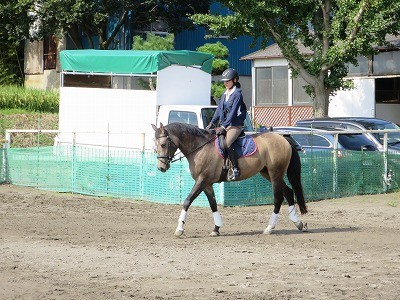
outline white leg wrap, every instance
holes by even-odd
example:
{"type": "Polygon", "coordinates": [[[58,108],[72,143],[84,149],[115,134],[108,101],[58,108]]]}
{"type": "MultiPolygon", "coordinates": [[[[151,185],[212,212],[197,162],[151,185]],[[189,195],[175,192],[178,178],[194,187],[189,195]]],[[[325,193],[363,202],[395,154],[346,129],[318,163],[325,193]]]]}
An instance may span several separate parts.
{"type": "Polygon", "coordinates": [[[299,219],[296,212],[296,208],[293,204],[291,207],[290,205],[288,209],[289,211],[289,217],[292,222],[297,223],[299,222],[299,219]]]}
{"type": "Polygon", "coordinates": [[[176,230],[179,231],[184,231],[183,227],[186,221],[187,213],[188,212],[182,209],[180,216],[178,220],[178,225],[176,230]]]}
{"type": "Polygon", "coordinates": [[[269,221],[269,225],[273,228],[275,228],[276,224],[277,226],[279,214],[275,214],[274,211],[271,216],[269,221]]]}
{"type": "Polygon", "coordinates": [[[219,227],[222,227],[223,225],[222,217],[221,216],[219,212],[217,211],[215,212],[213,212],[213,214],[214,224],[219,227]]]}
{"type": "Polygon", "coordinates": [[[276,214],[273,212],[269,220],[269,223],[267,227],[264,231],[264,234],[271,234],[273,229],[275,228],[278,222],[278,220],[279,214],[276,214]]]}

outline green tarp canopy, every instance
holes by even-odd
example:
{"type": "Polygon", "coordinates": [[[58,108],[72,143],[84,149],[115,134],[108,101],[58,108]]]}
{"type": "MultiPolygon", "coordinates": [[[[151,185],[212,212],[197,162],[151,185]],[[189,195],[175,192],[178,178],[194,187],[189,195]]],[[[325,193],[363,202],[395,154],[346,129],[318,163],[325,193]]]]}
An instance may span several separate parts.
{"type": "Polygon", "coordinates": [[[172,65],[191,66],[200,68],[204,71],[211,74],[212,66],[212,62],[215,57],[211,54],[200,52],[184,50],[172,50],[168,51],[148,50],[91,50],[65,50],[60,52],[60,59],[62,71],[66,71],[90,73],[129,74],[149,74],[154,73],[167,67],[172,65]]]}

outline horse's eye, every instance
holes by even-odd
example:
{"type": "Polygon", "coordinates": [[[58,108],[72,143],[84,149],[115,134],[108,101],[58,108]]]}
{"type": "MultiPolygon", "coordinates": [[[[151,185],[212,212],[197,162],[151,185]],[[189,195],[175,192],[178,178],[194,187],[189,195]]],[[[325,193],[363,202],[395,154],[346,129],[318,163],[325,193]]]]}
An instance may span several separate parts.
{"type": "Polygon", "coordinates": [[[166,146],[166,144],[164,142],[162,145],[161,143],[161,148],[165,148],[166,146]]]}

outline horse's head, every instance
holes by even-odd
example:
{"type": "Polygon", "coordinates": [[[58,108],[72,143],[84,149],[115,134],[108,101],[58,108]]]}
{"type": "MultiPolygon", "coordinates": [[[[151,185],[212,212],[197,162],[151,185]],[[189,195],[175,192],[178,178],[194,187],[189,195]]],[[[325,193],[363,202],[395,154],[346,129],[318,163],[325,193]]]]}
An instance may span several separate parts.
{"type": "Polygon", "coordinates": [[[161,122],[159,129],[153,123],[152,126],[155,131],[155,149],[157,153],[157,160],[158,158],[157,168],[162,172],[166,172],[169,168],[174,155],[178,148],[174,142],[171,139],[168,132],[161,122]]]}

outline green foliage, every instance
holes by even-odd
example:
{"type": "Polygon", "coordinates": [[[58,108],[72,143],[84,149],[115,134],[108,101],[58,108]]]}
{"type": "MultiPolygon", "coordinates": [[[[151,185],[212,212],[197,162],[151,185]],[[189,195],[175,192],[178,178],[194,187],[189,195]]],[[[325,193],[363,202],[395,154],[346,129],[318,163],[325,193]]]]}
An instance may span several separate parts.
{"type": "Polygon", "coordinates": [[[196,50],[202,52],[209,53],[213,54],[215,58],[212,65],[212,75],[218,75],[222,74],[223,71],[229,67],[229,63],[226,59],[229,55],[229,51],[227,47],[220,42],[219,41],[215,43],[207,43],[197,48],[196,50]]]}
{"type": "MultiPolygon", "coordinates": [[[[229,55],[229,49],[219,41],[215,43],[207,43],[199,47],[195,50],[202,52],[213,54],[215,58],[212,65],[212,75],[221,75],[223,71],[229,67],[229,63],[226,59],[229,55]]],[[[219,99],[221,97],[225,90],[223,83],[219,82],[214,82],[213,80],[211,88],[211,94],[215,99],[219,99]]]]}
{"type": "Polygon", "coordinates": [[[9,69],[5,64],[4,62],[0,61],[0,86],[16,84],[20,84],[21,82],[20,78],[17,77],[16,74],[11,73],[9,69]]]}
{"type": "Polygon", "coordinates": [[[121,42],[120,38],[124,34],[119,34],[126,24],[137,30],[147,31],[152,23],[166,23],[166,31],[175,33],[185,29],[190,29],[194,27],[193,22],[187,17],[196,13],[206,13],[210,4],[209,0],[198,1],[194,0],[179,1],[173,0],[96,0],[48,0],[44,1],[28,0],[2,0],[6,4],[0,4],[0,33],[3,20],[1,12],[5,10],[4,24],[11,24],[6,32],[11,28],[20,36],[28,37],[35,40],[41,39],[45,36],[65,34],[71,39],[77,49],[82,48],[81,39],[83,34],[87,40],[90,48],[96,47],[95,40],[98,40],[100,49],[116,49],[121,42]],[[29,37],[29,29],[34,24],[36,29],[29,37]]]}
{"type": "MultiPolygon", "coordinates": [[[[151,33],[146,33],[146,39],[143,39],[140,35],[134,36],[133,41],[132,50],[174,50],[174,34],[169,34],[164,37],[156,35],[151,33]]],[[[151,78],[146,79],[138,78],[138,85],[146,89],[155,90],[157,82],[155,78],[151,78]]]]}
{"type": "Polygon", "coordinates": [[[21,85],[23,82],[23,70],[22,70],[24,50],[23,43],[13,43],[10,42],[6,43],[0,43],[0,86],[7,85],[21,85]]]}
{"type": "Polygon", "coordinates": [[[229,55],[229,51],[227,47],[220,42],[219,41],[215,43],[207,43],[203,45],[198,47],[196,50],[202,52],[209,53],[213,54],[216,58],[222,58],[220,59],[227,58],[229,55]]]}
{"type": "Polygon", "coordinates": [[[165,36],[166,37],[156,35],[152,33],[147,33],[146,35],[146,39],[144,39],[140,36],[138,35],[133,37],[133,42],[132,49],[135,50],[173,50],[174,48],[174,36],[173,34],[169,34],[165,36]]]}
{"type": "Polygon", "coordinates": [[[29,30],[33,22],[32,15],[28,13],[34,5],[35,1],[33,0],[2,0],[0,3],[0,37],[1,43],[0,47],[3,48],[2,46],[7,45],[11,45],[18,44],[22,40],[29,38],[29,30]]]}
{"type": "Polygon", "coordinates": [[[328,0],[320,2],[312,0],[263,1],[257,0],[248,0],[238,1],[223,0],[218,1],[230,10],[231,14],[225,16],[209,14],[197,14],[191,17],[196,24],[205,26],[212,32],[213,36],[226,35],[233,38],[243,35],[253,36],[254,40],[262,39],[265,46],[272,39],[276,42],[295,73],[301,76],[309,85],[308,90],[315,96],[314,106],[317,116],[327,115],[328,111],[329,96],[335,93],[339,88],[347,88],[351,86],[343,77],[347,74],[347,64],[355,64],[357,56],[367,56],[375,52],[374,45],[385,45],[385,38],[387,34],[398,35],[400,31],[400,1],[396,0],[328,0]],[[305,55],[300,49],[308,49],[309,55],[305,55]]]}
{"type": "Polygon", "coordinates": [[[211,95],[216,99],[220,99],[222,95],[225,91],[226,89],[223,83],[219,82],[212,82],[211,91],[211,95]]]}
{"type": "Polygon", "coordinates": [[[0,88],[0,109],[21,109],[29,111],[40,112],[58,112],[59,106],[59,93],[56,91],[43,90],[31,89],[27,89],[23,87],[17,86],[4,86],[0,88]]]}

